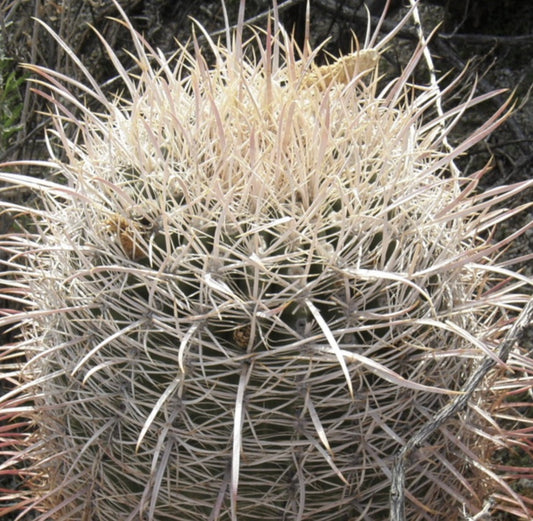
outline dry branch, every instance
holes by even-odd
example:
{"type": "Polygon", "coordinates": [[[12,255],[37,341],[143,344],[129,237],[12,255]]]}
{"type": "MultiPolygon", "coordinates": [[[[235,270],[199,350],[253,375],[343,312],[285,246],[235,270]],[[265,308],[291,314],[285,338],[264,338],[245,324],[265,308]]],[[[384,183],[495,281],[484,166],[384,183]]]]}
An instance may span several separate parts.
{"type": "MultiPolygon", "coordinates": [[[[406,521],[405,512],[405,476],[408,459],[412,452],[419,447],[441,426],[460,412],[464,410],[473,394],[478,388],[490,369],[495,366],[496,361],[487,355],[481,364],[472,374],[464,386],[460,395],[443,408],[412,437],[395,456],[391,482],[390,509],[390,521],[406,521]]],[[[520,339],[526,328],[530,325],[533,318],[533,297],[524,308],[505,336],[498,350],[497,356],[502,362],[506,361],[512,348],[520,339]]]]}

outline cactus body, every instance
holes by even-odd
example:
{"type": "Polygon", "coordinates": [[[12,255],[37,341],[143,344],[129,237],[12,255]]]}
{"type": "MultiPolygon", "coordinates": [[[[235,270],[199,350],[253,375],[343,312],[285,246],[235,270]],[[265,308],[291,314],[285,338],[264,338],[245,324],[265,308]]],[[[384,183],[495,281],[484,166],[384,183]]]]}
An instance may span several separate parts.
{"type": "MultiPolygon", "coordinates": [[[[277,28],[252,42],[260,49],[251,59],[240,28],[228,48],[211,42],[212,68],[197,49],[193,56],[182,49],[171,64],[159,56],[132,30],[139,72],[129,75],[116,63],[128,95],[108,102],[95,84],[85,91],[103,106],[94,112],[69,95],[67,87],[52,87],[57,110],[55,135],[61,139],[65,159],[52,158],[50,164],[66,182],[17,180],[40,189],[42,205],[31,234],[12,248],[19,282],[27,291],[23,336],[18,348],[28,359],[18,372],[22,383],[4,399],[4,408],[22,398],[33,406],[28,414],[35,426],[27,441],[32,504],[47,519],[117,521],[289,520],[336,521],[388,519],[390,476],[394,455],[432,415],[453,398],[482,359],[494,354],[512,315],[526,300],[519,288],[529,282],[490,260],[501,245],[491,243],[488,231],[500,218],[492,204],[513,194],[513,188],[476,195],[477,175],[460,177],[452,160],[495,127],[501,112],[465,143],[449,150],[443,142],[454,120],[472,101],[439,118],[435,111],[439,92],[408,87],[405,78],[379,83],[379,47],[362,50],[325,67],[313,66],[313,53],[298,54],[290,39],[277,28]],[[67,103],[77,104],[83,115],[71,120],[67,103]],[[75,124],[79,130],[73,139],[63,129],[75,124]]],[[[441,427],[409,462],[406,475],[408,520],[450,520],[479,510],[490,493],[504,491],[519,511],[528,512],[488,468],[492,443],[499,440],[490,412],[498,394],[490,384],[469,409],[441,427]]]]}

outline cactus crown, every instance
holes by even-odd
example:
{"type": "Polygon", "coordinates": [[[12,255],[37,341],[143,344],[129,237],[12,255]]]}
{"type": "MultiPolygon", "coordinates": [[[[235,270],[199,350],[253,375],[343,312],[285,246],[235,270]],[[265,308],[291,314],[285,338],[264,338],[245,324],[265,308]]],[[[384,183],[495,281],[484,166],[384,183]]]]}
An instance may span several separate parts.
{"type": "MultiPolygon", "coordinates": [[[[424,50],[419,48],[402,76],[388,82],[380,79],[378,63],[387,38],[322,67],[314,65],[319,49],[298,49],[276,20],[244,42],[243,21],[224,46],[203,33],[212,55],[210,67],[195,38],[192,54],[183,46],[170,61],[151,48],[123,16],[135,46],[136,71],[127,73],[102,37],[127,93],[110,101],[88,74],[88,86],[39,69],[56,110],[52,138],[61,141],[63,158],[53,156],[48,165],[65,180],[57,183],[4,174],[1,179],[37,189],[42,196],[33,231],[18,241],[4,242],[30,310],[22,314],[25,334],[16,349],[29,359],[17,372],[23,382],[3,399],[3,410],[30,418],[34,425],[23,452],[31,470],[31,506],[59,520],[314,520],[387,519],[392,458],[416,430],[455,395],[482,358],[492,356],[512,312],[526,300],[519,288],[531,282],[490,259],[506,242],[491,244],[487,232],[503,215],[492,206],[525,186],[475,193],[481,172],[462,178],[452,160],[490,132],[503,117],[505,107],[463,143],[450,150],[444,141],[459,115],[488,96],[474,97],[439,116],[440,91],[408,84],[408,76],[424,50]],[[102,105],[96,111],[69,93],[72,86],[102,105]]],[[[431,442],[414,455],[406,474],[409,520],[455,519],[462,505],[474,514],[489,494],[501,488],[525,513],[527,506],[487,466],[486,454],[497,435],[486,422],[494,396],[487,390],[466,413],[438,429],[431,442]]]]}

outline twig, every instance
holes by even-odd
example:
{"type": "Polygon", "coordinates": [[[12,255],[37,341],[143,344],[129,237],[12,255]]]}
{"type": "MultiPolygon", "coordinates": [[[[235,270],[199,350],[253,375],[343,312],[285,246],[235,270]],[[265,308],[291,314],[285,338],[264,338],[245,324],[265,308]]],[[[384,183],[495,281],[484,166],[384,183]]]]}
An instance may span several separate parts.
{"type": "MultiPolygon", "coordinates": [[[[459,58],[457,54],[443,38],[438,34],[434,41],[437,51],[454,67],[458,70],[463,70],[468,66],[465,62],[459,58]]],[[[506,123],[519,143],[518,145],[523,153],[526,154],[530,153],[530,150],[526,143],[528,141],[526,136],[519,125],[511,117],[506,120],[506,123]]],[[[480,77],[478,81],[478,84],[483,92],[489,92],[497,90],[488,80],[480,77]]],[[[491,99],[492,103],[500,107],[505,100],[501,94],[491,99]]]]}
{"type": "MultiPolygon", "coordinates": [[[[23,101],[23,105],[22,112],[20,116],[20,122],[22,123],[23,127],[21,131],[17,133],[16,146],[22,146],[27,140],[28,131],[27,127],[30,111],[30,106],[33,96],[30,83],[27,81],[23,101]]],[[[39,3],[36,1],[34,8],[34,16],[32,32],[32,43],[30,59],[31,64],[37,64],[37,46],[39,30],[39,25],[36,20],[39,15],[39,3]]]]}
{"type": "Polygon", "coordinates": [[[50,123],[46,120],[42,121],[34,127],[33,127],[31,131],[24,134],[21,139],[18,139],[16,143],[12,145],[8,148],[4,150],[0,153],[0,163],[10,160],[10,158],[14,157],[15,152],[23,149],[27,145],[29,140],[36,134],[41,131],[50,123]]]}
{"type": "MultiPolygon", "coordinates": [[[[316,0],[315,6],[338,19],[341,18],[346,21],[358,22],[363,24],[366,26],[368,19],[367,14],[359,15],[356,8],[346,5],[339,5],[336,0],[316,0]]],[[[377,16],[370,16],[370,21],[373,28],[378,27],[381,23],[381,30],[386,33],[389,33],[396,30],[396,24],[393,22],[377,16]]],[[[405,28],[403,28],[395,32],[403,38],[409,40],[419,40],[415,32],[405,28]]]]}
{"type": "MultiPolygon", "coordinates": [[[[412,10],[412,16],[414,24],[418,37],[420,45],[423,50],[423,55],[429,72],[430,84],[431,88],[435,93],[435,105],[438,116],[443,119],[439,125],[441,131],[442,141],[449,153],[453,150],[449,143],[446,135],[444,121],[444,112],[442,108],[442,94],[438,83],[436,71],[428,44],[428,40],[425,36],[422,26],[420,16],[418,9],[418,0],[409,0],[412,10]]],[[[459,170],[452,159],[450,163],[450,169],[455,176],[459,176],[459,170]]]]}
{"type": "MultiPolygon", "coordinates": [[[[432,39],[432,43],[440,55],[457,70],[461,71],[465,69],[467,65],[450,46],[450,42],[455,39],[466,39],[466,35],[453,35],[436,33],[432,39]]],[[[356,22],[366,23],[368,17],[359,15],[355,9],[344,5],[339,6],[335,0],[317,0],[315,5],[331,15],[356,22]]],[[[526,137],[518,124],[510,117],[505,123],[509,128],[517,140],[525,141],[526,137]]],[[[529,36],[519,37],[505,37],[490,37],[490,41],[510,43],[517,43],[513,40],[523,43],[529,41],[533,37],[529,36]]],[[[397,33],[399,37],[408,40],[417,41],[419,38],[414,30],[404,27],[397,33]]],[[[490,92],[496,90],[491,83],[484,79],[479,79],[479,86],[483,92],[490,92]]],[[[383,20],[381,29],[385,32],[390,32],[395,29],[396,24],[388,20],[383,20]]],[[[505,100],[501,96],[492,97],[492,103],[497,104],[499,108],[505,100]]],[[[377,27],[380,21],[379,17],[371,16],[370,21],[373,28],[377,27]]],[[[529,154],[530,151],[525,144],[519,147],[524,154],[529,154]]],[[[483,40],[485,35],[477,35],[483,40]]]]}
{"type": "Polygon", "coordinates": [[[507,182],[510,179],[516,179],[517,173],[518,175],[521,171],[524,178],[527,178],[531,173],[530,169],[533,164],[533,152],[528,155],[524,155],[519,161],[514,164],[512,168],[499,182],[499,184],[507,182]],[[523,173],[522,170],[526,170],[523,173]]]}
{"type": "MultiPolygon", "coordinates": [[[[406,521],[405,514],[405,467],[410,454],[419,447],[442,425],[458,413],[465,409],[472,395],[488,372],[496,363],[494,359],[486,357],[478,368],[470,377],[464,386],[460,395],[442,409],[413,436],[395,456],[391,479],[390,504],[390,521],[406,521]]],[[[505,362],[514,344],[521,336],[533,318],[533,298],[531,298],[505,336],[497,352],[498,359],[505,362]]]]}
{"type": "MultiPolygon", "coordinates": [[[[268,9],[244,21],[244,24],[248,26],[255,24],[264,20],[268,17],[271,12],[271,9],[268,9]]],[[[287,0],[279,4],[277,8],[278,12],[282,12],[283,11],[299,4],[305,0],[287,0]]],[[[209,33],[210,37],[215,37],[226,33],[229,28],[225,28],[209,33]]],[[[230,25],[229,30],[233,30],[237,29],[237,24],[235,24],[231,26],[230,25]]]]}
{"type": "Polygon", "coordinates": [[[454,34],[448,33],[442,33],[438,36],[445,40],[451,40],[466,41],[469,43],[495,43],[509,45],[523,45],[526,43],[533,43],[533,35],[504,36],[502,35],[474,34],[466,34],[458,33],[454,34]]]}

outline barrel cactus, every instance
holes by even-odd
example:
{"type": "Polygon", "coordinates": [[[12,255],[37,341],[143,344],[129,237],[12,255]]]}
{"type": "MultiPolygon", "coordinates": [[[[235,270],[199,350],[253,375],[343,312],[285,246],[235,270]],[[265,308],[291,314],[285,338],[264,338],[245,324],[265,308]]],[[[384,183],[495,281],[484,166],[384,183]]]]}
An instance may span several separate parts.
{"type": "MultiPolygon", "coordinates": [[[[120,521],[387,520],[394,456],[439,410],[460,394],[470,374],[487,358],[493,358],[514,317],[525,305],[530,278],[509,270],[498,254],[519,232],[497,243],[491,230],[511,213],[496,206],[529,183],[479,192],[476,187],[483,172],[460,174],[453,160],[485,136],[505,117],[505,107],[462,143],[449,148],[446,137],[464,111],[489,96],[472,97],[443,114],[440,90],[409,84],[409,74],[423,53],[420,46],[400,78],[382,79],[378,62],[389,41],[370,40],[351,54],[322,66],[315,65],[320,49],[298,48],[275,19],[244,42],[242,21],[224,45],[205,34],[210,55],[182,46],[170,61],[151,48],[124,18],[134,43],[136,66],[130,73],[107,48],[123,84],[121,95],[109,99],[87,72],[86,86],[48,70],[38,69],[55,111],[47,164],[55,177],[39,179],[4,173],[3,182],[31,188],[39,196],[32,208],[11,207],[12,212],[26,212],[26,231],[3,238],[6,292],[25,309],[5,312],[1,325],[19,324],[21,339],[3,348],[4,379],[15,386],[1,400],[1,417],[27,427],[21,435],[9,422],[4,430],[4,474],[19,472],[26,480],[17,493],[7,494],[4,510],[39,511],[38,519],[120,521]]],[[[501,410],[509,395],[527,392],[532,361],[517,345],[506,363],[499,360],[465,410],[443,424],[410,456],[405,470],[406,514],[409,520],[451,520],[473,516],[484,508],[509,510],[522,519],[531,514],[531,502],[509,481],[494,456],[498,448],[529,448],[508,414],[504,425],[501,410]]]]}

